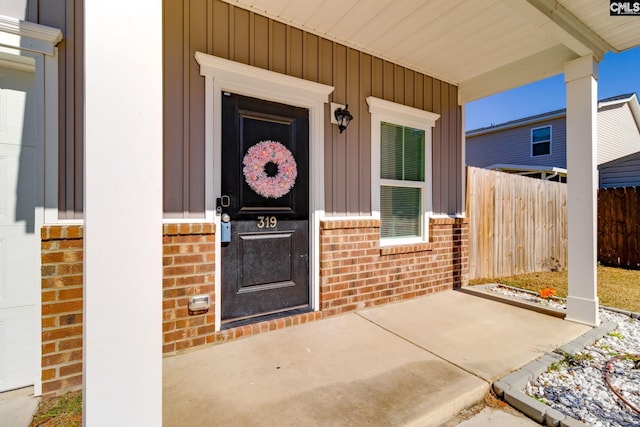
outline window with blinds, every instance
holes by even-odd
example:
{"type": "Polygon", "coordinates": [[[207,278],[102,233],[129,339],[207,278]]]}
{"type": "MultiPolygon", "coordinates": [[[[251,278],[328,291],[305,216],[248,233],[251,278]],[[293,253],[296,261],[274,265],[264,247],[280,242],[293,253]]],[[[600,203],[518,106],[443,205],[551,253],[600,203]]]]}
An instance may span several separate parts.
{"type": "Polygon", "coordinates": [[[399,245],[429,242],[429,223],[432,212],[432,133],[439,115],[435,113],[369,96],[366,100],[371,114],[371,204],[372,216],[380,219],[381,246],[399,245]]]}
{"type": "Polygon", "coordinates": [[[425,130],[407,127],[384,122],[380,123],[380,177],[381,181],[380,194],[381,238],[418,237],[422,236],[422,219],[423,193],[422,189],[425,179],[425,130]]]}

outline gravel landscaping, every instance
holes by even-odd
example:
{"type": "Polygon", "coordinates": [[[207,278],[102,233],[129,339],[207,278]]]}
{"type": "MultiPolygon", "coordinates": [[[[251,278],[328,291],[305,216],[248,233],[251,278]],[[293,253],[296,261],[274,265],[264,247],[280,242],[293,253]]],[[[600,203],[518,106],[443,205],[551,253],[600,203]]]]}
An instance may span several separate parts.
{"type": "MultiPolygon", "coordinates": [[[[605,426],[640,426],[640,385],[640,320],[631,316],[606,309],[600,309],[601,321],[612,321],[618,324],[617,329],[574,355],[565,354],[563,360],[554,364],[544,373],[534,380],[528,383],[524,392],[535,399],[546,404],[563,413],[594,427],[605,426]]],[[[559,309],[565,308],[563,299],[541,298],[532,293],[501,286],[486,289],[510,297],[559,309]]]]}

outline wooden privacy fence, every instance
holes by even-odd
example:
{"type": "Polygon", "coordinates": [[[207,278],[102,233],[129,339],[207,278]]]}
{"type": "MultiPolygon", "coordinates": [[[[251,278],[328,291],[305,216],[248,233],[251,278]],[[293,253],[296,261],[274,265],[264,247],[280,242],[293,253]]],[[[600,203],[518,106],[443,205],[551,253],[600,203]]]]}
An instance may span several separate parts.
{"type": "Polygon", "coordinates": [[[640,187],[625,187],[623,188],[614,188],[600,189],[598,195],[598,260],[604,264],[636,269],[640,268],[640,187]]]}
{"type": "Polygon", "coordinates": [[[472,167],[467,167],[467,215],[469,219],[469,278],[501,277],[531,272],[563,269],[567,268],[567,184],[537,179],[472,167]]]}

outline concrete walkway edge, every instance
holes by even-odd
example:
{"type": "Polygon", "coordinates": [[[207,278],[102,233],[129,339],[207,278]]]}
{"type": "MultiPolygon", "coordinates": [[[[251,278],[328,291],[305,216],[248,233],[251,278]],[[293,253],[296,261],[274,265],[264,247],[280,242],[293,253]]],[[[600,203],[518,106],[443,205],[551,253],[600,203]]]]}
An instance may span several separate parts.
{"type": "Polygon", "coordinates": [[[587,346],[592,344],[602,337],[616,329],[617,325],[615,322],[604,322],[598,327],[587,332],[570,342],[560,347],[552,353],[547,354],[529,363],[518,370],[493,383],[492,387],[495,394],[520,411],[539,423],[548,426],[578,427],[587,425],[572,417],[568,416],[523,393],[527,383],[545,372],[555,362],[562,360],[565,354],[575,355],[587,346]]]}

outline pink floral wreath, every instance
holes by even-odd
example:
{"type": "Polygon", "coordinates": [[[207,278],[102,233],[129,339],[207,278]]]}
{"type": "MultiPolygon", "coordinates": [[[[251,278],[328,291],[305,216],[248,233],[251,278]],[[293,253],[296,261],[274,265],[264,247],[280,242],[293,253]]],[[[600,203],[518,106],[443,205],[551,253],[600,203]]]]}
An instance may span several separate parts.
{"type": "Polygon", "coordinates": [[[297,175],[297,166],[294,158],[291,152],[283,145],[277,141],[266,140],[258,143],[250,147],[243,159],[243,171],[247,184],[258,194],[266,198],[272,198],[276,199],[288,194],[295,183],[297,175]],[[273,176],[268,176],[265,166],[269,163],[274,163],[277,167],[277,173],[273,176]]]}

